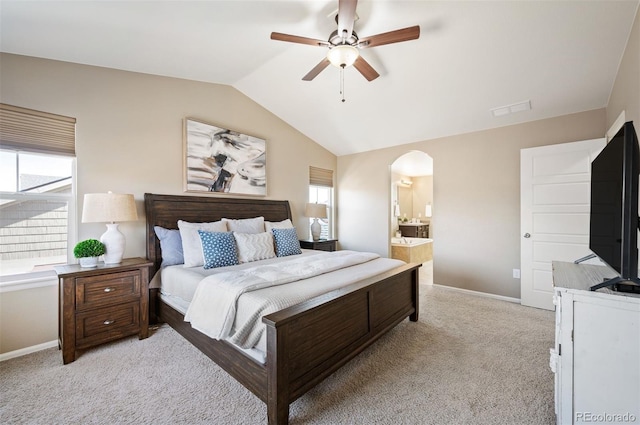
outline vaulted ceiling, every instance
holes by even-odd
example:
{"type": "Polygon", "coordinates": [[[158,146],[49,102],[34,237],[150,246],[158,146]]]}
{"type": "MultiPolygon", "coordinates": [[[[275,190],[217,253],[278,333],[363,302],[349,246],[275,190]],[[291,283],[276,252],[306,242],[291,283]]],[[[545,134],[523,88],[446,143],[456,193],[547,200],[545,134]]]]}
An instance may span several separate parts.
{"type": "Polygon", "coordinates": [[[48,1],[0,0],[0,51],[5,52],[200,81],[231,85],[337,156],[606,107],[640,0],[560,1],[425,1],[379,0],[358,2],[355,31],[362,37],[415,25],[421,26],[420,39],[360,50],[362,55],[381,76],[370,83],[352,67],[344,71],[345,102],[341,102],[339,69],[329,66],[312,81],[301,80],[326,55],[327,48],[270,40],[272,31],[325,40],[335,30],[338,1],[90,1],[48,1]],[[529,101],[531,109],[494,117],[490,109],[529,101]]]}

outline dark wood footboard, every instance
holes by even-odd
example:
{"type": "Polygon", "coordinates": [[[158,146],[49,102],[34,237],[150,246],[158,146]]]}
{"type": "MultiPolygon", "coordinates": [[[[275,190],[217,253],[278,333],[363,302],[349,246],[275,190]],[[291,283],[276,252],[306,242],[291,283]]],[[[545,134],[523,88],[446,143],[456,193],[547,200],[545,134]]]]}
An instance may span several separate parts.
{"type": "Polygon", "coordinates": [[[362,351],[389,330],[407,317],[414,321],[418,320],[418,265],[410,264],[398,269],[382,274],[269,315],[262,319],[267,326],[267,371],[268,391],[267,404],[269,424],[287,424],[290,404],[362,351]]]}

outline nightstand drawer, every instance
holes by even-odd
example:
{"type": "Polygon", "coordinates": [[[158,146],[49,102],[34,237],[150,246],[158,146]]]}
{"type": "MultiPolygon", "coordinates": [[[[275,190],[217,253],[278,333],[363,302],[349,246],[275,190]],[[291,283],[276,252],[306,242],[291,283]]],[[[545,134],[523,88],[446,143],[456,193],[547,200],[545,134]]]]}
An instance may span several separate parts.
{"type": "Polygon", "coordinates": [[[335,245],[333,244],[316,244],[318,245],[314,248],[313,249],[317,250],[326,251],[330,252],[335,251],[335,245]]]}
{"type": "Polygon", "coordinates": [[[79,313],[76,317],[76,348],[82,348],[90,346],[126,336],[138,333],[140,326],[140,305],[138,301],[134,301],[126,304],[79,313]]]}
{"type": "Polygon", "coordinates": [[[129,300],[137,300],[140,296],[141,285],[139,272],[136,270],[130,271],[76,279],[76,310],[78,311],[125,302],[129,300]]]}

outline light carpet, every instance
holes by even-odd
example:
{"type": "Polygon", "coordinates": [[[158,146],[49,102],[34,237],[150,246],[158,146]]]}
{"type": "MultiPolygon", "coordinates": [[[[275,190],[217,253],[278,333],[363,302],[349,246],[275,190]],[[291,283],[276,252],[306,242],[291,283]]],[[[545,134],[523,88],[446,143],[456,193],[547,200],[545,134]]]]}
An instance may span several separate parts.
{"type": "MultiPolygon", "coordinates": [[[[421,285],[420,321],[415,323],[406,320],[357,357],[291,405],[290,424],[553,424],[555,420],[553,401],[553,375],[549,368],[549,350],[554,344],[554,316],[552,312],[525,307],[504,301],[470,295],[438,287],[421,285]]],[[[0,363],[0,423],[12,424],[266,424],[266,406],[166,324],[143,340],[132,337],[84,351],[73,363],[63,366],[61,352],[53,348],[0,363]]]]}

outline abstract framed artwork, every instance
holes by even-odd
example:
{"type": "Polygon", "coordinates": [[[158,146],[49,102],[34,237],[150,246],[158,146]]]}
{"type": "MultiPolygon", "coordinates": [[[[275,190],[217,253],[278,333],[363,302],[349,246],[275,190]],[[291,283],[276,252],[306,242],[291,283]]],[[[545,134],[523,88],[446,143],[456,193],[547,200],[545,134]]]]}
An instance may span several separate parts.
{"type": "Polygon", "coordinates": [[[184,118],[184,191],[189,192],[200,192],[223,193],[243,195],[266,196],[267,181],[266,166],[266,140],[257,137],[241,133],[190,118],[184,118]]]}

